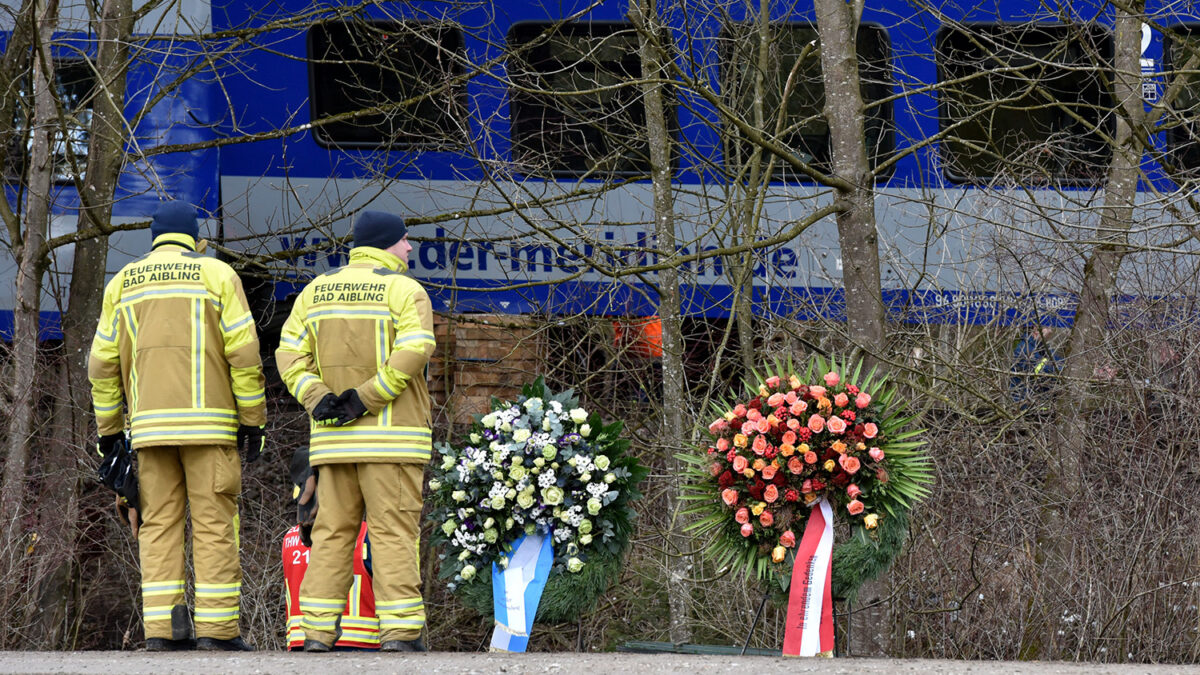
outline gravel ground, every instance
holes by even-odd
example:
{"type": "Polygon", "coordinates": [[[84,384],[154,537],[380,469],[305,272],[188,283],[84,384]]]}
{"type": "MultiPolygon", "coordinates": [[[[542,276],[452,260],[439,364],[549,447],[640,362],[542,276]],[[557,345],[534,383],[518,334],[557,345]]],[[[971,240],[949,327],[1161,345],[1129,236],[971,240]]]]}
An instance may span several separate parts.
{"type": "Polygon", "coordinates": [[[271,652],[232,655],[192,654],[150,654],[139,652],[0,652],[0,673],[71,673],[105,675],[166,675],[174,673],[296,675],[333,675],[341,673],[439,673],[574,674],[633,673],[640,675],[687,673],[748,673],[759,675],[774,673],[861,674],[909,673],[994,675],[1007,674],[1045,675],[1062,673],[1070,675],[1151,673],[1165,675],[1169,673],[1200,673],[1200,667],[1173,665],[1125,665],[1054,662],[1000,662],[876,659],[786,659],[775,657],[694,656],[690,655],[603,653],[539,653],[512,655],[448,652],[415,655],[339,653],[312,655],[271,652]]]}

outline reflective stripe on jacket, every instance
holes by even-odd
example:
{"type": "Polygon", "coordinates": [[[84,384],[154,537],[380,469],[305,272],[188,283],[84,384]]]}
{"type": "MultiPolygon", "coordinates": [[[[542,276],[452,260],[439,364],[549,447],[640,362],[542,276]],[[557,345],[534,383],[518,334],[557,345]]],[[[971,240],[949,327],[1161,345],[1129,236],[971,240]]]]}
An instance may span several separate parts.
{"type": "Polygon", "coordinates": [[[266,423],[264,382],[256,330],[239,278],[228,264],[194,252],[195,240],[185,235],[167,234],[156,237],[151,253],[125,266],[105,287],[101,314],[89,358],[89,376],[99,435],[120,433],[128,419],[134,448],[159,445],[235,445],[238,424],[260,426],[266,423]]]}
{"type": "Polygon", "coordinates": [[[430,399],[425,379],[425,367],[435,348],[430,300],[420,284],[402,273],[408,269],[399,258],[374,247],[352,248],[349,264],[315,278],[301,291],[282,330],[276,357],[281,375],[289,390],[310,413],[325,395],[355,388],[369,413],[343,428],[312,425],[309,458],[313,466],[332,463],[369,462],[426,463],[432,450],[430,399]]]}

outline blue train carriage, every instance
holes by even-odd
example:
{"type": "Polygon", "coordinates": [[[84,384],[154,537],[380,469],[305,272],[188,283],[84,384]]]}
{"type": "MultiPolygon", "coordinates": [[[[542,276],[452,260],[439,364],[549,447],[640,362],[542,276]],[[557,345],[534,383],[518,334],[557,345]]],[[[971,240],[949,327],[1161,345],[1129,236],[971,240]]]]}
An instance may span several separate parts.
{"type": "MultiPolygon", "coordinates": [[[[119,177],[112,217],[113,225],[147,222],[161,199],[178,199],[196,205],[202,214],[202,236],[219,239],[218,151],[214,148],[183,152],[164,152],[172,145],[207,141],[215,137],[214,98],[218,92],[211,76],[180,77],[202,54],[193,39],[211,29],[211,12],[207,2],[187,1],[171,3],[144,16],[136,24],[125,109],[127,120],[138,120],[129,144],[130,160],[119,177]],[[166,94],[143,114],[148,102],[164,90],[166,94]],[[149,155],[138,160],[138,152],[149,155]]],[[[85,173],[93,99],[97,94],[94,61],[97,51],[96,35],[89,30],[89,7],[83,0],[60,1],[59,31],[55,33],[52,54],[61,100],[70,117],[69,132],[56,140],[50,236],[68,235],[76,229],[80,205],[75,172],[85,173]],[[69,151],[84,160],[73,165],[66,160],[69,151]]],[[[54,249],[41,301],[41,338],[51,340],[60,338],[59,315],[66,306],[73,256],[73,244],[54,249]]],[[[150,240],[148,229],[115,233],[109,240],[107,270],[110,275],[149,250],[150,240]]],[[[0,256],[0,336],[10,337],[13,323],[15,264],[11,254],[0,256]]],[[[7,197],[14,208],[24,208],[20,186],[24,160],[19,158],[4,169],[7,197]]],[[[6,44],[11,35],[13,16],[21,4],[15,0],[4,0],[0,18],[0,37],[6,44]]],[[[20,83],[22,95],[28,96],[28,85],[20,83]]],[[[16,123],[28,127],[27,118],[16,123]]]]}
{"type": "MultiPolygon", "coordinates": [[[[308,276],[344,261],[344,248],[320,249],[345,231],[352,213],[366,205],[416,215],[413,273],[428,284],[439,310],[645,315],[657,304],[639,277],[612,278],[579,265],[582,254],[617,273],[655,261],[651,205],[644,117],[637,88],[619,85],[640,75],[636,34],[626,19],[627,3],[381,3],[363,7],[284,0],[266,8],[233,2],[214,7],[214,29],[260,25],[308,12],[313,24],[274,32],[221,77],[225,92],[235,103],[239,132],[293,131],[260,142],[225,146],[221,152],[221,205],[226,241],[259,253],[298,253],[275,267],[295,280],[275,286],[275,299],[285,300],[308,276]],[[572,93],[567,107],[545,91],[572,93]]],[[[1020,0],[912,8],[908,2],[868,2],[858,37],[872,163],[878,170],[876,203],[886,300],[898,321],[1069,323],[1083,259],[1077,241],[1094,239],[1114,119],[1105,80],[1112,61],[1112,9],[1097,1],[1049,5],[1020,0]],[[956,140],[929,141],[954,128],[956,140]]],[[[704,97],[685,87],[672,107],[678,251],[687,256],[733,246],[739,163],[749,152],[704,97]]],[[[841,317],[841,260],[832,216],[759,253],[753,286],[762,310],[799,318],[841,317]]],[[[744,110],[751,55],[742,49],[751,18],[740,2],[671,16],[671,36],[681,47],[678,63],[687,75],[744,110]]],[[[797,85],[786,102],[787,144],[819,171],[830,164],[819,66],[811,58],[798,68],[797,85]]],[[[757,237],[788,233],[834,197],[830,191],[778,162],[761,208],[757,237]]],[[[1147,152],[1135,240],[1145,245],[1169,241],[1192,216],[1176,180],[1147,152]]],[[[1197,18],[1158,4],[1149,9],[1142,53],[1145,103],[1157,106],[1168,68],[1197,18]]],[[[811,6],[790,7],[773,16],[776,45],[766,79],[768,106],[779,108],[784,78],[816,35],[811,6]]],[[[1119,285],[1126,298],[1153,298],[1185,291],[1190,277],[1166,251],[1131,256],[1119,285]]],[[[715,255],[686,264],[685,312],[725,316],[730,306],[729,258],[715,255]]],[[[1185,167],[1196,152],[1188,124],[1177,123],[1195,104],[1194,89],[1187,86],[1153,140],[1156,152],[1185,167]]]]}

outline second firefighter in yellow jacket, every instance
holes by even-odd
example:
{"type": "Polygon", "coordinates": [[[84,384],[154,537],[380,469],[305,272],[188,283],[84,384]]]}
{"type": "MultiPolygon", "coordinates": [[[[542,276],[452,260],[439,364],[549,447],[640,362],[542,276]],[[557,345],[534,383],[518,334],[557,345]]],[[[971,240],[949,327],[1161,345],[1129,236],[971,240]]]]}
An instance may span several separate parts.
{"type": "Polygon", "coordinates": [[[100,318],[90,354],[89,372],[102,456],[112,450],[123,437],[128,414],[132,448],[137,452],[142,524],[138,536],[142,579],[143,617],[148,651],[187,649],[250,650],[239,636],[240,588],[238,499],[242,471],[237,446],[248,445],[248,462],[257,458],[264,444],[265,392],[256,330],[239,279],[227,263],[196,253],[198,230],[194,208],[178,201],[160,206],[151,224],[152,251],[126,266],[106,285],[100,318]],[[195,583],[195,643],[185,601],[185,530],[187,509],[191,512],[195,583]]]}
{"type": "Polygon", "coordinates": [[[418,282],[405,275],[410,247],[402,217],[369,210],[360,214],[354,226],[354,244],[348,265],[317,277],[302,290],[284,326],[276,359],[285,384],[313,417],[308,458],[317,475],[318,510],[313,528],[310,564],[299,592],[306,651],[327,651],[337,638],[338,623],[352,579],[354,546],[364,511],[374,547],[374,585],[382,651],[425,651],[420,636],[425,620],[417,553],[423,470],[431,455],[431,409],[424,369],[435,348],[430,300],[418,282]]]}

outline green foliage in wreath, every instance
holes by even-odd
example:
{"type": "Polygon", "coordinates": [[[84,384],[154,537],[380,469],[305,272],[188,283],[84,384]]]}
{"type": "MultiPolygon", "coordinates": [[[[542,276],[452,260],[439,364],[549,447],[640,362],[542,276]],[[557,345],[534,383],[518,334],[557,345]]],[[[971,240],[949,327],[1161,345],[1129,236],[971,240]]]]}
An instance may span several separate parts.
{"type": "Polygon", "coordinates": [[[689,503],[686,512],[699,518],[687,528],[712,544],[705,551],[717,564],[763,581],[771,580],[782,593],[790,586],[792,563],[812,507],[820,499],[828,500],[836,517],[849,521],[853,535],[849,540],[834,544],[832,585],[834,597],[851,598],[862,584],[883,572],[900,551],[908,531],[908,514],[913,504],[928,495],[933,471],[917,437],[925,431],[911,428],[915,417],[905,414],[906,403],[896,387],[873,369],[864,374],[862,365],[815,356],[799,367],[790,360],[773,363],[747,380],[748,395],[740,400],[714,402],[715,418],[708,427],[709,441],[703,452],[677,456],[688,465],[682,499],[689,503]]]}
{"type": "Polygon", "coordinates": [[[633,502],[641,497],[638,486],[649,472],[628,452],[630,441],[621,437],[622,422],[605,424],[599,415],[582,409],[572,390],[554,394],[540,378],[525,387],[515,403],[493,398],[489,414],[476,416],[465,442],[460,447],[438,444],[441,460],[429,482],[432,520],[437,524],[431,542],[440,549],[439,576],[466,605],[485,615],[492,614],[492,564],[504,566],[516,540],[525,533],[550,535],[555,558],[535,619],[544,622],[572,621],[591,608],[604,591],[619,577],[636,518],[633,502]]]}

